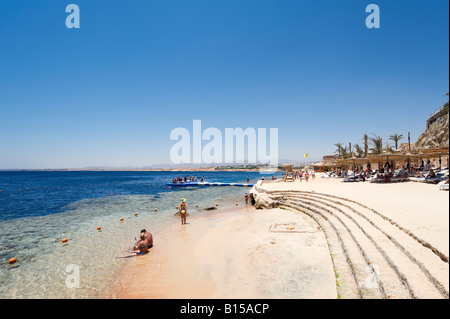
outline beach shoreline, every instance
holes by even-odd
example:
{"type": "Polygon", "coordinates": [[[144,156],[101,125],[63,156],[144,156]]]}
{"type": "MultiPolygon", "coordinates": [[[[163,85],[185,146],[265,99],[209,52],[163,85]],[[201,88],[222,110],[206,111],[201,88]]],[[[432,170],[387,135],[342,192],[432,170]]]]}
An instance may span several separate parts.
{"type": "Polygon", "coordinates": [[[344,255],[334,243],[330,229],[306,209],[299,210],[281,201],[274,208],[259,209],[249,206],[223,211],[216,211],[207,216],[188,218],[188,225],[184,226],[174,224],[155,236],[155,246],[149,255],[136,258],[126,265],[108,293],[101,298],[157,298],[168,299],[191,298],[247,298],[251,299],[328,298],[436,298],[448,296],[448,262],[442,261],[426,244],[448,258],[449,225],[448,220],[448,194],[430,185],[418,183],[389,184],[383,185],[367,183],[343,183],[338,179],[318,179],[308,182],[260,182],[254,187],[276,193],[276,200],[280,200],[279,195],[290,196],[295,192],[303,192],[301,201],[312,201],[311,205],[329,205],[328,210],[337,205],[344,204],[335,213],[359,209],[360,216],[345,225],[352,236],[345,237],[345,228],[334,224],[345,242],[352,238],[360,247],[352,248],[350,242],[346,243],[348,258],[352,258],[355,273],[350,273],[344,255]],[[374,267],[381,267],[382,288],[366,286],[372,274],[374,267]],[[400,274],[407,276],[408,289],[401,288],[400,274]],[[363,216],[379,229],[369,229],[372,224],[363,225],[363,216]],[[351,282],[355,277],[360,279],[353,288],[351,282]],[[383,237],[392,238],[390,242],[383,237]]]}
{"type": "Polygon", "coordinates": [[[325,239],[314,221],[298,214],[277,209],[269,210],[256,210],[250,206],[213,212],[208,216],[188,218],[188,226],[173,225],[154,236],[155,245],[147,256],[136,258],[126,265],[111,289],[103,298],[118,298],[123,299],[146,298],[159,299],[200,298],[244,298],[248,299],[275,298],[336,298],[335,280],[325,239]],[[310,260],[306,256],[315,256],[310,260]],[[300,244],[304,249],[297,249],[300,244]],[[289,231],[293,226],[295,230],[289,231]]]}

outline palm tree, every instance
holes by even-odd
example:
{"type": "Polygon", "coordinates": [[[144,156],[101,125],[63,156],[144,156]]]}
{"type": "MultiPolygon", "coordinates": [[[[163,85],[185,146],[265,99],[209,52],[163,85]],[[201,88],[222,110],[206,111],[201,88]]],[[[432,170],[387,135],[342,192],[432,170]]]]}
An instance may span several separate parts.
{"type": "Polygon", "coordinates": [[[342,143],[338,143],[334,145],[337,147],[336,151],[338,154],[338,156],[341,156],[343,152],[343,145],[342,143]]]}
{"type": "Polygon", "coordinates": [[[350,151],[350,148],[346,146],[344,146],[341,150],[342,156],[344,159],[352,157],[352,155],[350,151]]]}
{"type": "Polygon", "coordinates": [[[363,148],[358,144],[355,144],[354,147],[356,153],[356,157],[360,158],[364,157],[364,153],[365,153],[363,148]]]}
{"type": "Polygon", "coordinates": [[[396,133],[392,135],[390,135],[389,140],[393,140],[395,143],[395,148],[397,151],[398,147],[398,140],[399,142],[402,138],[403,140],[403,135],[401,134],[396,133]]]}
{"type": "Polygon", "coordinates": [[[367,157],[368,155],[368,138],[367,134],[364,134],[364,157],[367,157]]]}
{"type": "Polygon", "coordinates": [[[371,149],[370,147],[371,154],[375,155],[382,154],[383,152],[383,147],[382,138],[373,133],[371,134],[375,136],[369,138],[371,142],[373,147],[371,149]]]}

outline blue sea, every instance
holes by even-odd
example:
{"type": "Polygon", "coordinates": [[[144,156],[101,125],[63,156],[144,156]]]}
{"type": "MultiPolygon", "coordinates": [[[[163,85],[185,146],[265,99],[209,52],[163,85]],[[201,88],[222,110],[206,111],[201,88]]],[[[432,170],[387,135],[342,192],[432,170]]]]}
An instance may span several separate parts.
{"type": "Polygon", "coordinates": [[[200,216],[213,213],[204,209],[219,204],[219,210],[235,207],[235,203],[243,203],[244,193],[250,191],[249,187],[170,187],[165,185],[175,177],[195,174],[200,179],[204,175],[205,181],[245,183],[248,175],[252,184],[263,176],[257,172],[125,172],[46,171],[0,172],[0,298],[96,298],[110,288],[116,275],[128,260],[116,258],[132,246],[142,227],[155,234],[173,223],[179,223],[179,218],[174,215],[181,198],[186,198],[192,216],[200,216]],[[68,288],[66,283],[71,265],[76,265],[80,270],[80,288],[68,288]],[[11,266],[7,261],[14,257],[18,261],[11,266]],[[68,243],[62,243],[62,238],[68,238],[68,243]],[[98,226],[102,227],[101,231],[97,231],[98,226]]]}

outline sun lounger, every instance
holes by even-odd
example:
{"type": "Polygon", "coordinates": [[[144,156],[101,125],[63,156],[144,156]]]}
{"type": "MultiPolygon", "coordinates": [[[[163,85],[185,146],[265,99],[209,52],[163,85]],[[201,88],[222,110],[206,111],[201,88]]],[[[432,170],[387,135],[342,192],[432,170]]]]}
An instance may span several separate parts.
{"type": "Polygon", "coordinates": [[[403,182],[408,181],[410,180],[410,176],[408,173],[406,177],[403,177],[397,176],[390,179],[390,182],[403,182]]]}
{"type": "Polygon", "coordinates": [[[382,183],[386,182],[386,177],[383,175],[379,175],[378,173],[376,174],[372,177],[368,179],[369,182],[374,183],[382,183]]]}

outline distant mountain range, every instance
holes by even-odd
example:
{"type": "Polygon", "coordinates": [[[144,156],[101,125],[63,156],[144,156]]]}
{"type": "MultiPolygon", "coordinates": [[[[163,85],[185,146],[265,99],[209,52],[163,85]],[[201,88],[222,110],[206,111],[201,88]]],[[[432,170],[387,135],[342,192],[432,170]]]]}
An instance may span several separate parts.
{"type": "MultiPolygon", "coordinates": [[[[160,164],[148,165],[143,167],[129,166],[121,166],[117,167],[111,166],[90,166],[82,168],[47,169],[0,169],[0,171],[167,171],[181,171],[185,170],[187,171],[192,170],[199,171],[203,170],[207,171],[214,170],[256,170],[266,165],[260,164],[234,163],[225,163],[215,164],[202,163],[200,164],[160,164]]],[[[289,164],[295,164],[293,166],[308,165],[314,162],[310,161],[296,161],[284,159],[279,161],[278,165],[289,164]]]]}

